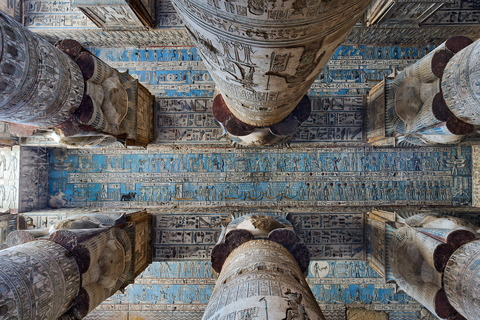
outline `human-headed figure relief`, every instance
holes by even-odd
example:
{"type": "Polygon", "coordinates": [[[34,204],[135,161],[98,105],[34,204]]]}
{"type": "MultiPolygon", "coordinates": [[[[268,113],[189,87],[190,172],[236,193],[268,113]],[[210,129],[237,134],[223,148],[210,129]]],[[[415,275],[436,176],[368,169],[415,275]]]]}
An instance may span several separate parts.
{"type": "Polygon", "coordinates": [[[1,150],[3,151],[0,151],[0,177],[4,178],[4,172],[7,171],[7,165],[5,155],[5,151],[1,150]]]}
{"type": "Polygon", "coordinates": [[[15,181],[10,181],[10,186],[8,190],[8,194],[6,199],[4,200],[7,200],[7,207],[10,208],[17,208],[17,202],[18,190],[16,186],[15,185],[15,181]]]}
{"type": "Polygon", "coordinates": [[[5,199],[6,200],[5,182],[3,179],[0,179],[0,207],[3,207],[3,203],[5,199]]]}
{"type": "Polygon", "coordinates": [[[468,230],[476,234],[480,234],[480,229],[468,221],[462,218],[434,213],[421,213],[404,220],[406,224],[412,227],[417,227],[437,229],[449,229],[453,230],[460,229],[468,230]]]}

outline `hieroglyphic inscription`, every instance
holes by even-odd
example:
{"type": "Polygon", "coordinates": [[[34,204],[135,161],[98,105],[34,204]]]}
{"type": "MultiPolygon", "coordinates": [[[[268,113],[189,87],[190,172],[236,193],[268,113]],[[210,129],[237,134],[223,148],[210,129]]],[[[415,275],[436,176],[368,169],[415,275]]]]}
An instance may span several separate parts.
{"type": "Polygon", "coordinates": [[[48,158],[49,154],[47,148],[39,147],[22,147],[20,154],[20,164],[22,167],[19,185],[19,212],[24,212],[46,208],[49,195],[48,184],[48,178],[49,162],[48,158]]]}
{"type": "Polygon", "coordinates": [[[70,1],[62,1],[48,0],[44,1],[32,0],[23,0],[24,8],[24,25],[30,29],[53,28],[70,28],[74,29],[83,28],[96,28],[96,25],[85,16],[79,9],[72,7],[70,1]]]}
{"type": "Polygon", "coordinates": [[[470,205],[471,201],[471,147],[441,147],[424,149],[410,149],[399,152],[395,149],[345,148],[338,149],[334,152],[328,149],[298,149],[279,152],[256,152],[234,149],[198,149],[186,154],[180,150],[159,153],[152,149],[147,151],[125,150],[106,150],[101,151],[69,150],[68,159],[60,166],[53,156],[50,162],[58,168],[50,172],[50,194],[63,191],[68,197],[67,205],[72,207],[85,206],[125,207],[166,205],[203,206],[233,205],[238,206],[267,206],[290,205],[301,206],[333,204],[343,206],[373,204],[377,205],[408,204],[470,205]],[[133,201],[121,201],[122,196],[130,192],[135,192],[133,201]]]}
{"type": "MultiPolygon", "coordinates": [[[[157,98],[156,111],[157,143],[214,144],[228,144],[226,139],[219,139],[222,133],[221,128],[215,124],[211,111],[214,84],[196,49],[191,47],[162,47],[158,48],[126,49],[91,48],[94,53],[113,67],[123,70],[128,69],[130,73],[149,89],[157,98]]],[[[426,46],[407,46],[377,47],[361,45],[340,47],[310,88],[309,93],[312,103],[312,115],[296,135],[293,142],[361,141],[362,132],[362,96],[375,84],[386,76],[393,72],[393,68],[402,69],[430,51],[434,47],[426,46]]],[[[252,58],[248,55],[250,49],[240,48],[238,44],[222,40],[226,48],[224,69],[229,70],[238,77],[238,68],[235,63],[246,66],[252,58]]],[[[272,57],[272,68],[280,72],[286,65],[289,56],[279,54],[272,57]]],[[[253,95],[251,91],[245,90],[244,95],[253,95]]],[[[277,98],[268,96],[265,101],[277,98]]],[[[221,44],[219,49],[224,50],[221,44]]],[[[249,67],[244,72],[248,73],[249,67]]]]}
{"type": "Polygon", "coordinates": [[[478,25],[480,18],[480,5],[478,1],[472,0],[461,1],[459,0],[451,1],[446,3],[439,9],[421,23],[422,26],[436,26],[441,25],[445,26],[460,25],[478,25]]]}

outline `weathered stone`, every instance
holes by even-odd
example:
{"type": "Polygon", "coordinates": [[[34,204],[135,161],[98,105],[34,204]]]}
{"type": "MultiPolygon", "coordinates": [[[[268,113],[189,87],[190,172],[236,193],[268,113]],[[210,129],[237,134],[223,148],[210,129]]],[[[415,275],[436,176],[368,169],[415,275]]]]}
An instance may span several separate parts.
{"type": "Polygon", "coordinates": [[[449,301],[457,311],[467,319],[476,319],[480,313],[480,308],[475,299],[479,295],[480,281],[479,273],[480,269],[480,261],[479,257],[480,253],[480,241],[477,240],[464,245],[454,252],[450,258],[445,269],[444,278],[444,283],[445,291],[449,301]]]}
{"type": "Polygon", "coordinates": [[[0,120],[40,127],[52,127],[68,119],[79,105],[84,92],[84,82],[79,68],[71,58],[41,38],[32,33],[12,19],[0,12],[1,51],[5,53],[0,61],[0,120]]]}
{"type": "Polygon", "coordinates": [[[460,119],[470,124],[480,124],[480,104],[478,97],[480,90],[478,84],[480,77],[480,64],[478,61],[480,54],[480,41],[477,41],[457,53],[449,62],[442,78],[442,90],[447,105],[454,114],[460,119]]]}
{"type": "Polygon", "coordinates": [[[389,320],[388,313],[382,311],[369,310],[361,308],[357,308],[351,307],[353,308],[347,308],[346,320],[389,320]]]}
{"type": "MultiPolygon", "coordinates": [[[[450,38],[414,64],[409,66],[403,71],[395,75],[393,80],[386,78],[385,85],[372,89],[372,94],[379,96],[377,92],[379,87],[384,93],[388,90],[386,101],[385,125],[379,128],[381,132],[375,132],[375,136],[386,141],[390,141],[396,145],[410,145],[451,144],[458,143],[469,134],[474,132],[474,124],[480,124],[480,104],[475,97],[478,90],[476,83],[479,77],[480,73],[476,59],[480,46],[479,42],[472,43],[469,38],[459,36],[450,38]]],[[[367,97],[365,101],[369,110],[374,110],[373,101],[367,97]]],[[[376,119],[377,115],[369,112],[370,122],[382,123],[376,119]]],[[[371,140],[377,146],[375,139],[371,140]]]]}
{"type": "Polygon", "coordinates": [[[80,288],[80,274],[74,260],[63,247],[51,241],[44,240],[42,241],[33,241],[0,251],[0,285],[2,289],[0,296],[0,306],[8,306],[1,314],[9,318],[22,319],[55,320],[69,309],[80,288]]]}
{"type": "Polygon", "coordinates": [[[318,320],[325,319],[298,266],[289,251],[278,243],[268,240],[253,240],[245,243],[235,249],[227,258],[218,279],[202,319],[207,320],[221,318],[228,315],[241,319],[255,318],[264,319],[313,319],[318,320]]]}
{"type": "Polygon", "coordinates": [[[455,310],[450,304],[440,283],[441,275],[436,268],[439,264],[437,259],[445,257],[444,251],[448,251],[448,246],[426,235],[422,235],[421,233],[410,227],[403,227],[396,230],[393,242],[390,247],[389,258],[392,272],[399,287],[422,304],[431,312],[442,318],[447,318],[455,314],[455,310]],[[431,274],[427,278],[425,274],[431,274]]]}
{"type": "Polygon", "coordinates": [[[217,244],[213,249],[211,255],[212,268],[218,273],[221,271],[224,263],[229,254],[236,248],[242,244],[253,239],[254,237],[250,231],[243,229],[230,230],[226,235],[224,242],[217,244]]]}
{"type": "Polygon", "coordinates": [[[295,232],[291,230],[282,228],[280,229],[276,229],[270,232],[268,236],[269,239],[278,243],[282,245],[286,248],[291,252],[291,248],[297,243],[298,239],[298,238],[295,232]]]}
{"type": "Polygon", "coordinates": [[[295,1],[237,1],[235,5],[227,1],[206,2],[177,0],[173,2],[197,48],[201,51],[203,60],[230,110],[241,122],[258,127],[270,126],[283,120],[293,111],[329,59],[359,18],[369,2],[365,0],[354,0],[342,3],[334,2],[311,3],[295,1]]]}
{"type": "Polygon", "coordinates": [[[65,39],[57,42],[55,45],[58,49],[65,53],[69,56],[74,60],[76,60],[80,55],[83,51],[87,51],[78,41],[71,39],[65,39]]]}

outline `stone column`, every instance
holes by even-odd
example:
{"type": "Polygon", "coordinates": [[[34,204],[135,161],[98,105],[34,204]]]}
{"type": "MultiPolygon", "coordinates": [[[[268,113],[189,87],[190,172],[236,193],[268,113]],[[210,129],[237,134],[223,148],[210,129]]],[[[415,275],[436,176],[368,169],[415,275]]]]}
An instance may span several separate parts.
{"type": "Polygon", "coordinates": [[[438,247],[442,248],[440,242],[431,241],[423,243],[427,238],[413,228],[407,227],[402,227],[395,231],[395,235],[390,246],[389,261],[393,276],[398,286],[409,295],[419,302],[432,313],[440,318],[447,318],[454,314],[454,310],[449,303],[441,284],[441,272],[437,271],[432,265],[437,265],[436,260],[438,259],[436,253],[438,247]]]}
{"type": "Polygon", "coordinates": [[[480,69],[480,40],[476,41],[453,56],[446,66],[442,79],[441,88],[447,106],[453,114],[464,122],[474,125],[480,125],[480,69]]]}
{"type": "Polygon", "coordinates": [[[64,314],[70,307],[80,288],[80,273],[74,258],[69,255],[67,250],[60,245],[48,240],[41,240],[27,243],[0,251],[0,318],[5,319],[36,319],[41,320],[56,319],[64,314]]]}
{"type": "Polygon", "coordinates": [[[479,285],[477,267],[480,263],[480,241],[475,240],[478,229],[466,221],[458,218],[430,213],[424,213],[404,219],[405,226],[401,227],[396,230],[387,250],[388,260],[393,277],[400,288],[419,302],[437,317],[443,319],[463,319],[458,313],[469,319],[477,319],[480,311],[477,298],[480,293],[478,289],[479,285]]]}
{"type": "Polygon", "coordinates": [[[283,246],[273,241],[262,239],[249,241],[241,245],[231,252],[224,264],[204,315],[203,320],[218,319],[248,319],[252,318],[267,319],[325,319],[299,267],[290,252],[283,246]]]}
{"type": "Polygon", "coordinates": [[[478,65],[478,55],[480,51],[480,42],[472,43],[471,39],[461,36],[457,36],[449,39],[424,57],[398,74],[394,74],[372,89],[365,99],[368,117],[367,126],[367,135],[369,142],[375,145],[396,145],[400,146],[440,144],[453,144],[458,143],[467,135],[474,131],[474,125],[480,124],[480,102],[476,96],[480,93],[478,82],[480,78],[480,69],[478,65]]]}
{"type": "MultiPolygon", "coordinates": [[[[194,0],[174,0],[173,3],[186,26],[229,111],[241,123],[235,126],[241,128],[251,126],[258,128],[273,126],[288,118],[300,102],[313,82],[359,18],[370,1],[365,0],[332,1],[270,0],[210,0],[206,1],[194,0]]],[[[286,125],[296,127],[298,118],[294,116],[286,125]]],[[[245,136],[249,130],[239,130],[245,136]]],[[[256,139],[257,144],[262,144],[261,139],[256,139]]],[[[273,135],[279,130],[272,130],[273,135]]]]}
{"type": "Polygon", "coordinates": [[[114,143],[117,137],[126,138],[128,144],[147,145],[153,138],[153,97],[148,90],[131,77],[127,72],[121,73],[96,57],[76,41],[67,39],[57,42],[57,49],[45,40],[34,34],[4,14],[0,12],[0,49],[2,53],[0,60],[0,121],[10,122],[10,133],[23,138],[22,144],[35,145],[48,143],[78,146],[104,146],[114,143]],[[36,141],[33,135],[41,140],[36,141]]]}
{"type": "MultiPolygon", "coordinates": [[[[29,229],[17,230],[9,234],[6,241],[8,248],[0,252],[0,319],[29,319],[50,320],[61,319],[66,320],[81,319],[118,290],[122,290],[136,278],[151,262],[151,216],[144,211],[126,213],[120,212],[108,215],[94,214],[75,215],[60,221],[45,229],[29,229]]],[[[60,209],[59,216],[65,216],[65,211],[60,209]]]]}
{"type": "Polygon", "coordinates": [[[291,224],[285,219],[264,214],[241,216],[231,221],[221,234],[218,242],[212,251],[211,259],[213,269],[219,276],[203,317],[204,320],[217,319],[249,319],[253,318],[266,319],[316,319],[325,320],[322,313],[303,275],[308,272],[309,256],[308,250],[295,233],[291,224]]]}
{"type": "Polygon", "coordinates": [[[0,11],[0,49],[3,53],[0,59],[0,120],[39,127],[52,127],[67,120],[79,106],[84,93],[84,81],[79,68],[72,59],[38,36],[34,34],[0,11]]]}
{"type": "Polygon", "coordinates": [[[478,319],[480,312],[480,305],[479,301],[480,291],[480,239],[466,244],[457,249],[450,258],[445,269],[443,281],[446,294],[453,307],[463,316],[468,319],[478,319]]]}

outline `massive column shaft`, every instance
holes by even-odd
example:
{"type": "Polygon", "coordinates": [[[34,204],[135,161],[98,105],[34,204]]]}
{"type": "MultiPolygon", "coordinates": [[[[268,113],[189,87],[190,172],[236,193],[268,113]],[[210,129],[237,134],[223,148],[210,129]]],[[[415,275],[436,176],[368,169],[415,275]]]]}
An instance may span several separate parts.
{"type": "Polygon", "coordinates": [[[459,52],[450,60],[446,66],[442,79],[441,87],[445,101],[451,112],[460,119],[470,124],[479,125],[480,123],[480,40],[475,42],[459,52]]]}
{"type": "Polygon", "coordinates": [[[252,214],[233,219],[223,231],[211,254],[212,267],[219,275],[202,320],[231,319],[300,319],[321,320],[325,319],[304,277],[307,272],[310,259],[308,250],[293,230],[291,223],[284,218],[265,214],[252,214]]]}
{"type": "Polygon", "coordinates": [[[67,311],[75,298],[80,288],[80,273],[74,258],[68,255],[68,251],[58,244],[47,240],[34,241],[0,251],[0,318],[5,319],[36,319],[40,320],[51,319],[56,319],[67,311]]]}
{"type": "Polygon", "coordinates": [[[174,5],[181,16],[224,100],[233,115],[246,124],[258,127],[270,126],[283,120],[293,111],[339,45],[359,18],[370,1],[366,0],[325,1],[281,0],[240,0],[236,1],[224,0],[174,0],[174,5]]]}
{"type": "Polygon", "coordinates": [[[0,120],[30,125],[40,127],[52,127],[68,119],[80,104],[84,91],[84,81],[79,68],[74,61],[46,41],[35,35],[0,11],[0,120]]]}
{"type": "Polygon", "coordinates": [[[241,245],[231,252],[225,262],[203,317],[204,320],[217,319],[248,319],[252,318],[265,319],[325,319],[303,275],[294,258],[286,248],[274,241],[261,239],[249,241],[241,245]]]}
{"type": "Polygon", "coordinates": [[[450,258],[445,269],[444,278],[444,285],[447,297],[454,308],[467,319],[478,319],[480,312],[479,298],[480,294],[480,241],[478,240],[464,245],[457,250],[450,258]]]}
{"type": "Polygon", "coordinates": [[[8,249],[0,251],[0,319],[54,320],[59,319],[82,319],[107,298],[117,291],[123,289],[135,279],[151,262],[151,216],[142,211],[125,214],[110,215],[90,214],[75,216],[57,222],[47,229],[38,229],[18,230],[9,234],[7,238],[8,249]]]}
{"type": "MultiPolygon", "coordinates": [[[[116,141],[116,137],[127,138],[128,144],[147,145],[153,137],[153,98],[149,92],[126,72],[121,74],[96,57],[76,41],[67,39],[57,43],[60,50],[31,32],[4,14],[0,12],[0,120],[15,123],[10,128],[11,133],[21,137],[40,136],[44,139],[61,144],[79,146],[107,145],[116,141]],[[148,121],[134,121],[146,117],[148,121]],[[50,130],[36,130],[40,128],[50,130]]],[[[33,138],[32,144],[37,144],[33,138]]]]}

